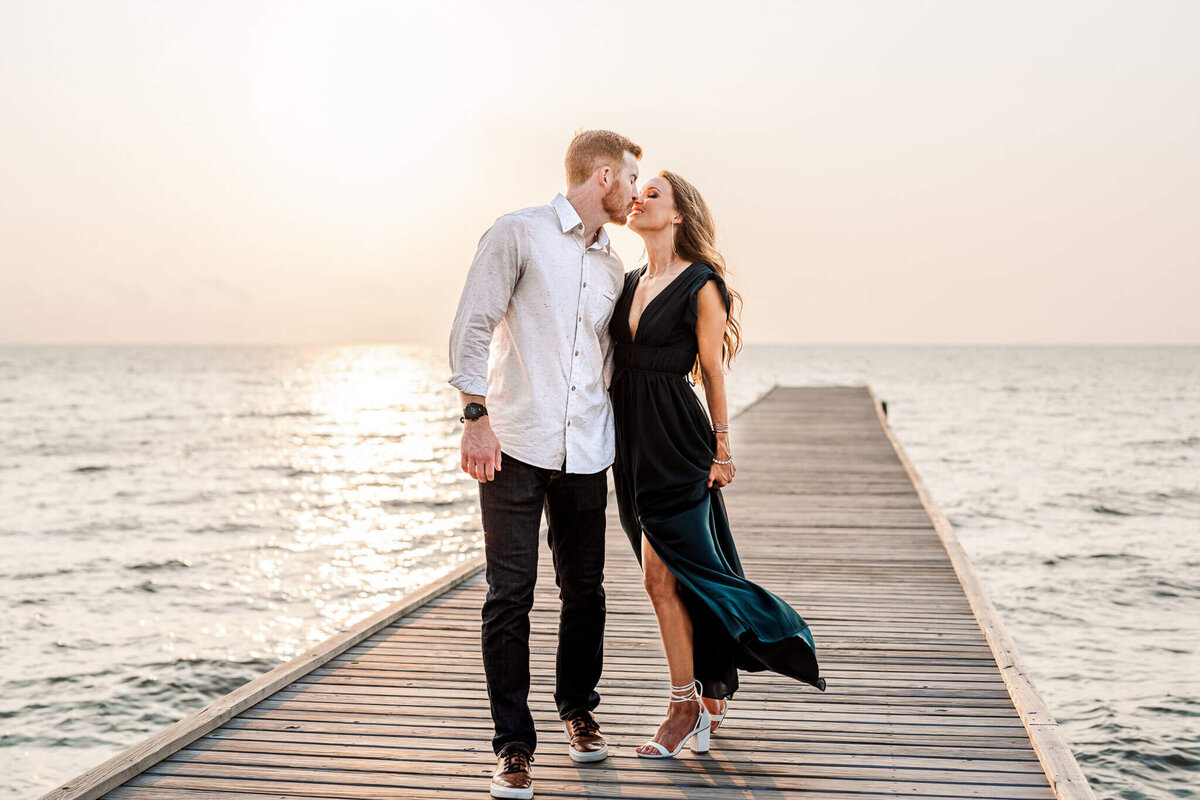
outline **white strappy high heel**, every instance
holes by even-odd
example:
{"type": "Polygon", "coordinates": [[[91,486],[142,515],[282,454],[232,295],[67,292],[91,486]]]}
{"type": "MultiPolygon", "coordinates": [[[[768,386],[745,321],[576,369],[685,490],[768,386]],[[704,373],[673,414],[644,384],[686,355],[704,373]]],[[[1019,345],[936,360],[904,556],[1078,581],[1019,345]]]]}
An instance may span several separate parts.
{"type": "Polygon", "coordinates": [[[724,710],[720,714],[709,711],[711,722],[717,724],[710,729],[714,733],[719,729],[728,713],[728,708],[729,704],[727,699],[721,699],[724,710]]]}
{"type": "Polygon", "coordinates": [[[709,750],[711,716],[701,699],[701,683],[697,680],[682,686],[671,686],[669,699],[671,703],[682,702],[696,702],[699,708],[698,718],[694,729],[682,738],[679,744],[673,751],[669,751],[662,745],[655,741],[648,741],[644,746],[650,746],[657,750],[658,754],[650,754],[637,750],[637,755],[646,758],[668,758],[676,756],[693,736],[695,740],[691,747],[694,752],[703,753],[709,750]]]}

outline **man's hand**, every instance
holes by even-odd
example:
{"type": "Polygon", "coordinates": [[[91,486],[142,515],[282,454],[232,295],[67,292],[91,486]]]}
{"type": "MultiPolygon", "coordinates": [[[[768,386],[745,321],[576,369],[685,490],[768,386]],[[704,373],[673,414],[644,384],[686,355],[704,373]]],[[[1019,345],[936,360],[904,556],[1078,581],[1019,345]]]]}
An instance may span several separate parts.
{"type": "Polygon", "coordinates": [[[461,442],[461,464],[463,471],[482,482],[493,481],[495,472],[501,470],[501,447],[491,427],[488,417],[484,416],[477,420],[466,420],[461,442]]]}

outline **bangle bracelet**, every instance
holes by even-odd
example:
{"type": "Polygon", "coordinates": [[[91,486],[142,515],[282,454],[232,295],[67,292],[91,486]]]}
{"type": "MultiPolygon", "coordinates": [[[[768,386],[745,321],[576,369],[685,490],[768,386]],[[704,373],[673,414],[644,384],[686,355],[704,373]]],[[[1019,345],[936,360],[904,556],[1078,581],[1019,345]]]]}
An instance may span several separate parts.
{"type": "Polygon", "coordinates": [[[732,456],[727,460],[720,460],[713,457],[712,462],[713,463],[724,465],[732,464],[733,460],[732,456]]]}

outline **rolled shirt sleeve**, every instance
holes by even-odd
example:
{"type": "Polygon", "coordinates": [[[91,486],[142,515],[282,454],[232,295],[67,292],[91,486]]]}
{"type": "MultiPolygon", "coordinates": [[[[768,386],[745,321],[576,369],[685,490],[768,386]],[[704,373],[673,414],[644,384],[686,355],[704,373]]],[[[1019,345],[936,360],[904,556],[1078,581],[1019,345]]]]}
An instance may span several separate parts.
{"type": "Polygon", "coordinates": [[[467,276],[450,334],[449,345],[450,384],[466,394],[486,396],[489,350],[494,330],[505,315],[521,272],[521,257],[518,226],[510,214],[498,219],[481,238],[467,276]]]}

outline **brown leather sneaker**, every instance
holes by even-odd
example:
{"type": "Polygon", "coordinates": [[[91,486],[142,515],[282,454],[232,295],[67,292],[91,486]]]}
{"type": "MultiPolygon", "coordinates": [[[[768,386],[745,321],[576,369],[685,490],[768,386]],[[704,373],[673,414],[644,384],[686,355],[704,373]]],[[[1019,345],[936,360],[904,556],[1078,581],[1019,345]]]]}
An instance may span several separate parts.
{"type": "Polygon", "coordinates": [[[509,745],[497,757],[497,766],[491,780],[490,793],[493,798],[514,798],[518,800],[532,800],[533,796],[531,765],[533,757],[529,750],[523,746],[509,745]]]}
{"type": "Polygon", "coordinates": [[[582,709],[571,713],[563,722],[570,740],[569,751],[570,758],[577,762],[593,762],[605,759],[609,753],[606,740],[599,730],[600,726],[591,712],[582,709]]]}

